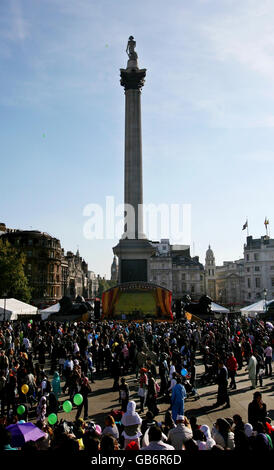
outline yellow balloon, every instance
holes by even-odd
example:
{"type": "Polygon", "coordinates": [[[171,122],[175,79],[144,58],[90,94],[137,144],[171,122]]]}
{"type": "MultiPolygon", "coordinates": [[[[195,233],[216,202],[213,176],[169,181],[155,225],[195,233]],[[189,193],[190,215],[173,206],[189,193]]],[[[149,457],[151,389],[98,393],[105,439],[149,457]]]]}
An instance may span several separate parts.
{"type": "Polygon", "coordinates": [[[23,384],[25,385],[22,385],[21,390],[23,394],[27,394],[29,390],[29,386],[27,384],[23,384]]]}

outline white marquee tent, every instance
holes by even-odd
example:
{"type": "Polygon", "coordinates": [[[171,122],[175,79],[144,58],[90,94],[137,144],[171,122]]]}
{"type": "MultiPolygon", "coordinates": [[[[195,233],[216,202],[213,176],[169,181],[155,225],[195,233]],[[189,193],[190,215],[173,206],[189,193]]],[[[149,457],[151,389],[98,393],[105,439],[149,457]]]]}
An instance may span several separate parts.
{"type": "Polygon", "coordinates": [[[265,305],[267,306],[268,304],[274,300],[274,299],[270,301],[261,300],[248,306],[244,307],[240,310],[243,315],[251,317],[256,317],[257,314],[260,314],[265,312],[265,305]]]}
{"type": "Polygon", "coordinates": [[[21,315],[34,315],[38,313],[38,308],[13,298],[9,298],[7,299],[0,299],[0,321],[4,321],[17,320],[20,316],[21,315]]]}
{"type": "Polygon", "coordinates": [[[224,307],[213,302],[211,304],[211,308],[212,312],[221,313],[230,313],[230,310],[224,307]]]}
{"type": "Polygon", "coordinates": [[[60,304],[58,303],[55,304],[45,309],[39,311],[39,312],[41,315],[41,319],[43,320],[47,320],[50,315],[55,313],[59,312],[60,308],[60,304]]]}

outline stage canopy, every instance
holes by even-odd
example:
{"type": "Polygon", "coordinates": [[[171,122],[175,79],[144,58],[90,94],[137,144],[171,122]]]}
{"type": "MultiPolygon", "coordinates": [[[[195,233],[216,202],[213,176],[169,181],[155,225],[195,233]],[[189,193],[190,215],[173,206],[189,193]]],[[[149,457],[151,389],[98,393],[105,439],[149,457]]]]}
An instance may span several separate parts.
{"type": "Polygon", "coordinates": [[[230,313],[230,310],[224,307],[213,302],[211,304],[211,308],[212,312],[221,313],[230,313]]]}
{"type": "Polygon", "coordinates": [[[41,315],[41,319],[43,320],[47,320],[49,316],[55,313],[59,312],[60,308],[60,304],[58,303],[55,304],[45,309],[41,310],[39,310],[39,312],[41,315]]]}
{"type": "Polygon", "coordinates": [[[267,305],[271,302],[273,302],[274,299],[269,301],[261,300],[248,306],[244,307],[241,309],[240,310],[243,315],[252,317],[256,317],[257,314],[260,314],[265,313],[267,305]]]}
{"type": "Polygon", "coordinates": [[[169,290],[157,285],[140,281],[141,282],[131,282],[118,285],[104,292],[102,298],[102,318],[110,318],[118,320],[142,320],[146,319],[165,320],[173,320],[171,305],[172,294],[169,290]]]}
{"type": "Polygon", "coordinates": [[[8,299],[0,299],[0,321],[7,321],[16,320],[22,315],[34,315],[38,313],[38,308],[13,298],[8,299]]]}

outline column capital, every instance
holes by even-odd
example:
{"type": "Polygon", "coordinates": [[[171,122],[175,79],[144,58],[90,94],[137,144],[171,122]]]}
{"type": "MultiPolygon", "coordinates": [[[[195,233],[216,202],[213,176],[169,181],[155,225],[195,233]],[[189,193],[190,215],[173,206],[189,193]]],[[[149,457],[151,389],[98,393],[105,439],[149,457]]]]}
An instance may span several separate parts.
{"type": "Polygon", "coordinates": [[[124,87],[125,91],[128,90],[132,89],[139,90],[144,86],[146,73],[146,69],[140,69],[134,68],[128,69],[120,69],[120,78],[121,76],[120,84],[124,87]]]}

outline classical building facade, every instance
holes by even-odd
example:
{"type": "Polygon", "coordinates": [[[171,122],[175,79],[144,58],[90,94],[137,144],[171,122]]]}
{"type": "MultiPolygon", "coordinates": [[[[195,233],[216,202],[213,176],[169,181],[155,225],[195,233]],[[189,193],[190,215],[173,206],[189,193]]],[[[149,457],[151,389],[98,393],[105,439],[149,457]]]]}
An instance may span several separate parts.
{"type": "Polygon", "coordinates": [[[29,285],[32,290],[32,303],[37,305],[50,304],[55,302],[64,296],[69,296],[74,300],[78,295],[88,298],[92,298],[98,290],[99,282],[96,276],[92,271],[88,271],[88,265],[80,255],[78,250],[76,255],[70,251],[65,254],[58,239],[53,237],[47,233],[34,230],[27,231],[7,228],[4,223],[0,223],[0,235],[3,240],[8,240],[12,245],[25,254],[26,259],[25,270],[29,285]]]}
{"type": "Polygon", "coordinates": [[[1,238],[8,241],[16,248],[25,254],[26,260],[25,269],[25,273],[28,279],[29,284],[32,289],[32,302],[37,304],[47,302],[52,302],[59,299],[62,295],[61,284],[61,259],[62,253],[60,241],[46,233],[34,230],[27,231],[15,229],[7,229],[2,232],[1,238]]]}
{"type": "Polygon", "coordinates": [[[92,271],[88,271],[88,298],[93,298],[97,296],[99,287],[99,280],[97,275],[92,271]]]}
{"type": "Polygon", "coordinates": [[[245,260],[241,259],[236,261],[225,261],[222,266],[216,266],[216,297],[217,303],[227,306],[235,310],[239,310],[243,306],[245,302],[244,298],[245,296],[244,266],[244,261],[245,260]]]}
{"type": "Polygon", "coordinates": [[[270,300],[274,298],[274,239],[272,239],[267,236],[262,236],[256,240],[251,236],[247,236],[246,243],[244,246],[244,261],[245,303],[251,303],[266,298],[266,300],[270,300]]]}
{"type": "Polygon", "coordinates": [[[153,245],[156,249],[156,253],[150,260],[150,282],[154,283],[169,289],[173,292],[173,299],[180,298],[189,293],[193,300],[198,300],[205,292],[205,278],[204,267],[199,261],[199,257],[190,257],[190,247],[186,245],[171,245],[168,239],[163,239],[159,242],[153,242],[153,245]]]}

